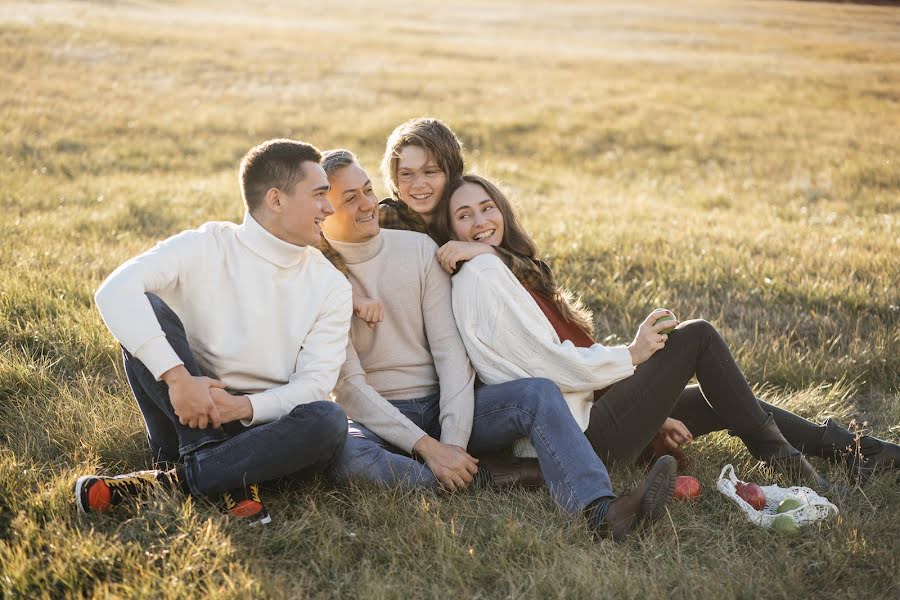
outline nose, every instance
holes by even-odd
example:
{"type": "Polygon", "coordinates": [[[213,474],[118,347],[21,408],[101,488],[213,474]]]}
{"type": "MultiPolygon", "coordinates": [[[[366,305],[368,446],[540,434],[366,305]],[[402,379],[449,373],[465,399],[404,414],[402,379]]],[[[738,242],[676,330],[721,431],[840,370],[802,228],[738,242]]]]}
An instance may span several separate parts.
{"type": "Polygon", "coordinates": [[[424,174],[420,172],[417,172],[411,175],[410,186],[413,187],[417,186],[424,178],[424,174]]]}
{"type": "Polygon", "coordinates": [[[363,197],[363,201],[361,205],[361,210],[372,210],[377,204],[377,200],[375,197],[364,194],[363,197]]]}
{"type": "Polygon", "coordinates": [[[483,224],[487,221],[483,213],[476,211],[475,214],[474,219],[473,226],[477,227],[483,224]]]}
{"type": "Polygon", "coordinates": [[[335,213],[334,209],[327,197],[324,197],[324,201],[322,206],[322,210],[327,217],[335,213]]]}

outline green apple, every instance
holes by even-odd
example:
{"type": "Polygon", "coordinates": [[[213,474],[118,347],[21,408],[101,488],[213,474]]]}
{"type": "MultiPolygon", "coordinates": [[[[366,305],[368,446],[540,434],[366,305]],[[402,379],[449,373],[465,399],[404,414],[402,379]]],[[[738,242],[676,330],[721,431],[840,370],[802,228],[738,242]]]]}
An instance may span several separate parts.
{"type": "MultiPolygon", "coordinates": [[[[676,317],[670,310],[670,314],[656,319],[655,323],[663,322],[668,321],[676,321],[676,317]]],[[[674,326],[662,330],[658,333],[668,335],[674,331],[674,326]]],[[[666,309],[659,309],[659,308],[655,310],[668,310],[666,309]]]]}
{"type": "Polygon", "coordinates": [[[799,531],[799,526],[795,520],[790,515],[784,514],[780,514],[772,521],[772,528],[782,534],[789,535],[796,535],[799,531]]]}
{"type": "Polygon", "coordinates": [[[775,511],[779,514],[785,513],[799,508],[803,504],[796,498],[790,497],[781,501],[775,511]]]}

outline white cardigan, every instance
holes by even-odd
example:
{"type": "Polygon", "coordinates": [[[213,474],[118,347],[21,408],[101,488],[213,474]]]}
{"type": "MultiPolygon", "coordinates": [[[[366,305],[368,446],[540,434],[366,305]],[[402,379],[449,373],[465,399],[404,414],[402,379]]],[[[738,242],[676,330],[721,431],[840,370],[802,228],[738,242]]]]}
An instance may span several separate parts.
{"type": "MultiPolygon", "coordinates": [[[[469,357],[481,380],[487,384],[496,384],[527,377],[541,377],[550,379],[558,385],[576,421],[584,432],[587,427],[593,402],[593,392],[630,376],[635,371],[627,346],[607,347],[597,343],[588,348],[577,347],[568,340],[561,342],[552,325],[529,293],[500,259],[492,254],[483,254],[470,259],[452,279],[452,302],[455,319],[469,357]]],[[[517,444],[516,453],[522,456],[524,448],[517,444]]]]}

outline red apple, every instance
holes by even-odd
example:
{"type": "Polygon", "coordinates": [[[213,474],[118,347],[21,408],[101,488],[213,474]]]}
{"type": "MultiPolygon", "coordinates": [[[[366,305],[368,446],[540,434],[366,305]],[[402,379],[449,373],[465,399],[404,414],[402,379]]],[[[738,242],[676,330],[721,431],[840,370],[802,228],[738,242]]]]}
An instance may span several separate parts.
{"type": "Polygon", "coordinates": [[[684,501],[692,501],[701,495],[701,483],[696,479],[689,476],[678,476],[676,479],[673,499],[684,501]]]}
{"type": "Polygon", "coordinates": [[[756,510],[762,510],[766,504],[766,497],[760,486],[752,483],[738,482],[736,486],[736,494],[756,510]]]}

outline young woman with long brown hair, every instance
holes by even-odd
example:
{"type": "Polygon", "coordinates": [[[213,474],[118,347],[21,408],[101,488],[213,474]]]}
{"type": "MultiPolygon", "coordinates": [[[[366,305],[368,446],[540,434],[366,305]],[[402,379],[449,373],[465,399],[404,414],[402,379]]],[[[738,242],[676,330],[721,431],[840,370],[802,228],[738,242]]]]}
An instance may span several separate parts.
{"type": "MultiPolygon", "coordinates": [[[[543,280],[536,286],[521,280],[493,255],[484,253],[462,264],[452,260],[443,261],[448,269],[460,267],[453,280],[453,309],[459,330],[479,377],[487,384],[525,376],[550,378],[561,388],[574,415],[597,453],[605,460],[629,460],[639,455],[658,434],[673,449],[709,432],[726,429],[741,438],[752,455],[819,487],[830,486],[801,455],[801,451],[834,460],[846,457],[853,477],[865,477],[877,467],[900,468],[900,447],[866,435],[861,438],[830,420],[821,426],[756,398],[721,335],[705,320],[678,321],[673,331],[665,332],[674,322],[657,321],[672,314],[667,309],[654,310],[640,325],[633,341],[627,346],[606,347],[592,340],[590,315],[557,285],[549,268],[542,264],[543,280]],[[695,375],[700,385],[686,385],[695,375]]],[[[440,243],[447,241],[475,242],[507,250],[539,262],[535,244],[518,221],[511,204],[499,188],[480,176],[466,175],[451,182],[432,225],[440,243]]]]}

